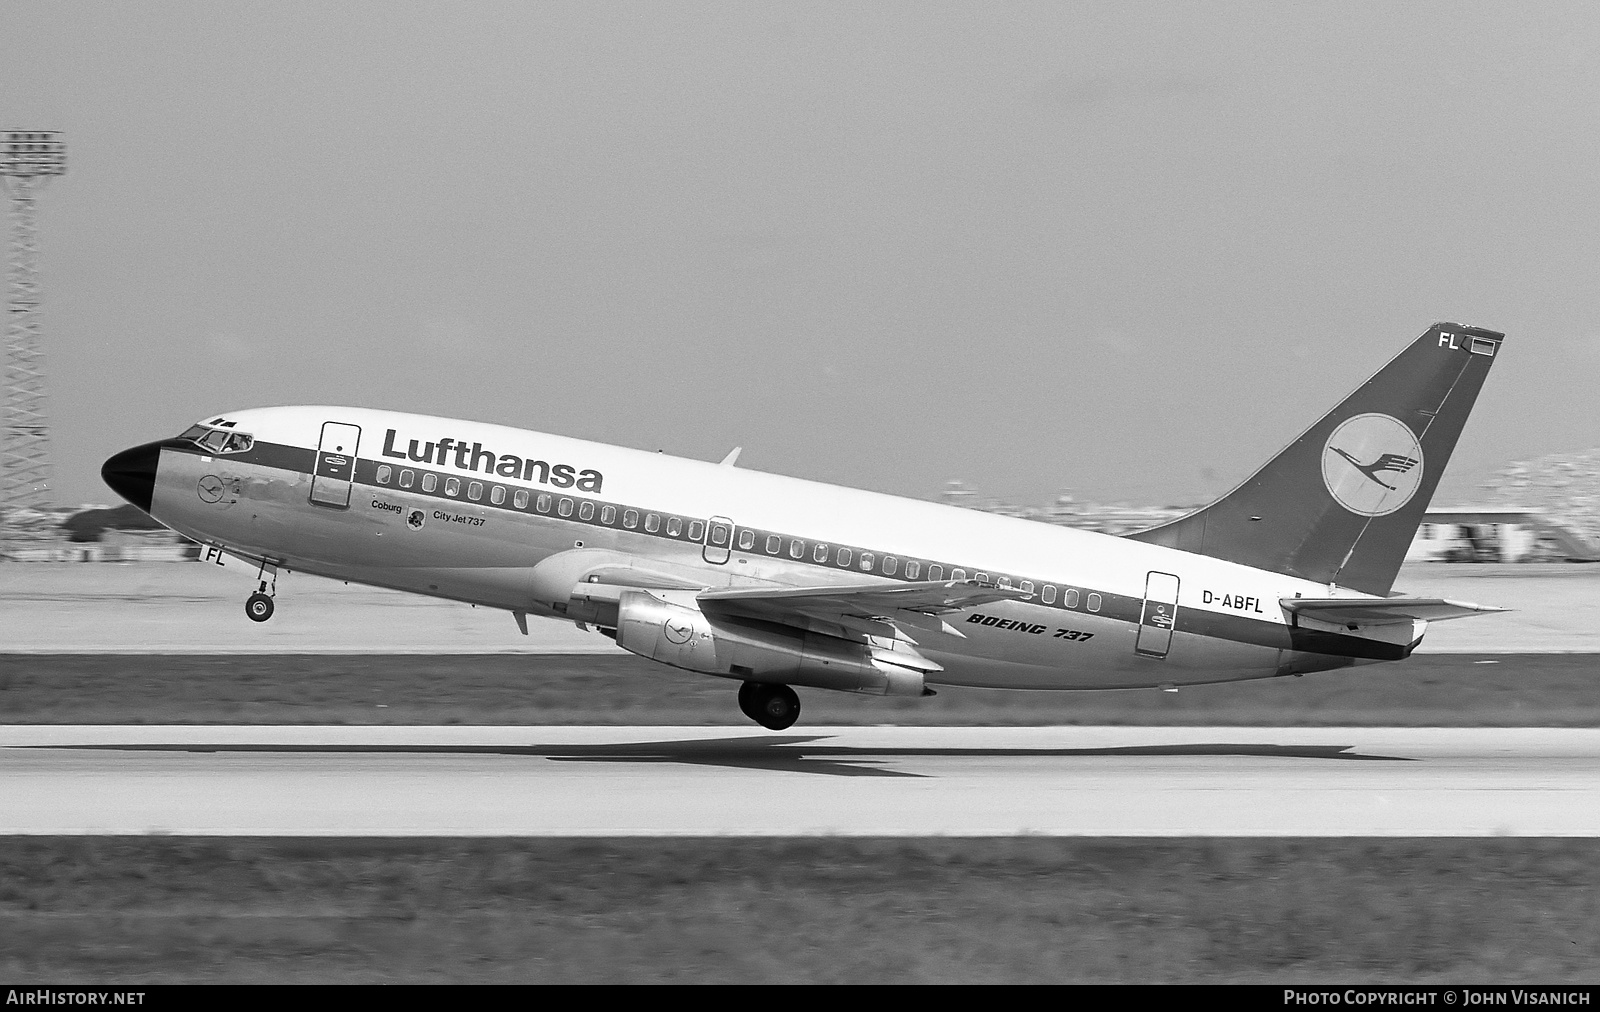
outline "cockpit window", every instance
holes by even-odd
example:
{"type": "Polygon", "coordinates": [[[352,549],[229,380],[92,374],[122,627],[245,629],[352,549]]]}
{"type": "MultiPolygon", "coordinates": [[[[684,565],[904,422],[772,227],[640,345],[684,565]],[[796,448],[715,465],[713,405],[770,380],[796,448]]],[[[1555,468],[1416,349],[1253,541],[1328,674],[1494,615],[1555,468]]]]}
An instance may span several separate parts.
{"type": "Polygon", "coordinates": [[[206,425],[195,425],[184,431],[179,438],[191,440],[204,449],[216,454],[237,453],[249,450],[253,445],[253,437],[249,434],[223,429],[216,429],[206,425]]]}

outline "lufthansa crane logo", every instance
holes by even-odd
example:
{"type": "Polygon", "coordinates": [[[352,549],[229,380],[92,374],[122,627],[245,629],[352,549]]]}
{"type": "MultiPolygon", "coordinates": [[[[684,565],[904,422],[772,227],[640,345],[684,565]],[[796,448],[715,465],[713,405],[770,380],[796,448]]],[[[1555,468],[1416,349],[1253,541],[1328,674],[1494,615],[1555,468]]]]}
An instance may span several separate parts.
{"type": "Polygon", "coordinates": [[[685,644],[694,636],[694,627],[690,621],[674,617],[667,619],[664,623],[664,633],[667,640],[672,643],[679,645],[685,644]]]}
{"type": "Polygon", "coordinates": [[[1419,441],[1410,428],[1394,417],[1379,413],[1366,413],[1349,418],[1336,427],[1325,443],[1321,464],[1324,483],[1332,497],[1349,512],[1368,517],[1386,516],[1402,508],[1412,499],[1424,477],[1424,456],[1419,441]]]}
{"type": "Polygon", "coordinates": [[[218,503],[223,496],[225,483],[217,476],[213,474],[208,474],[199,479],[197,486],[197,494],[205,503],[218,503]]]}

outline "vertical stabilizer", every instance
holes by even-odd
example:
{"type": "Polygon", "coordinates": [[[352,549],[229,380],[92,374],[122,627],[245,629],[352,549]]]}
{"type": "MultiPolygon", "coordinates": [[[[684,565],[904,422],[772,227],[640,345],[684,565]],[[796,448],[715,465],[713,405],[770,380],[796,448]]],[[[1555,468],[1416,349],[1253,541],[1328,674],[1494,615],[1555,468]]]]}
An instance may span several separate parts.
{"type": "Polygon", "coordinates": [[[1442,322],[1432,328],[1237,488],[1202,510],[1130,538],[1374,594],[1387,594],[1488,372],[1500,350],[1504,334],[1442,322]]]}

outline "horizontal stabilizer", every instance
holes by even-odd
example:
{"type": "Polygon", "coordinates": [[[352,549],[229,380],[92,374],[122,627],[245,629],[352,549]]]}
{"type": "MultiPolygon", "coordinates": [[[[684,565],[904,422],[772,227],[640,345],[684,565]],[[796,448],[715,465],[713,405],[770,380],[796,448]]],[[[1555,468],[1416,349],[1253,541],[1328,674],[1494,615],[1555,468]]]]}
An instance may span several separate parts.
{"type": "Polygon", "coordinates": [[[1366,625],[1403,622],[1413,620],[1438,621],[1509,611],[1507,609],[1439,598],[1401,598],[1383,599],[1319,598],[1280,598],[1281,606],[1293,615],[1338,624],[1352,623],[1366,625]]]}

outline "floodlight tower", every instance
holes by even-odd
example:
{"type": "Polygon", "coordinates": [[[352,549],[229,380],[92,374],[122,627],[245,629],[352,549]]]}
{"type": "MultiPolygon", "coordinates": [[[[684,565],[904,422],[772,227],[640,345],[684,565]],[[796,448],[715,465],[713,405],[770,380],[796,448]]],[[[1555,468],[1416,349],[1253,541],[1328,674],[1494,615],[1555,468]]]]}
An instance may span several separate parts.
{"type": "Polygon", "coordinates": [[[43,504],[48,494],[49,462],[48,429],[45,412],[45,383],[38,311],[38,250],[35,201],[37,191],[52,177],[66,173],[65,146],[60,133],[55,131],[0,131],[0,177],[9,193],[11,229],[7,339],[6,352],[3,446],[0,450],[0,507],[8,511],[43,504]]]}

